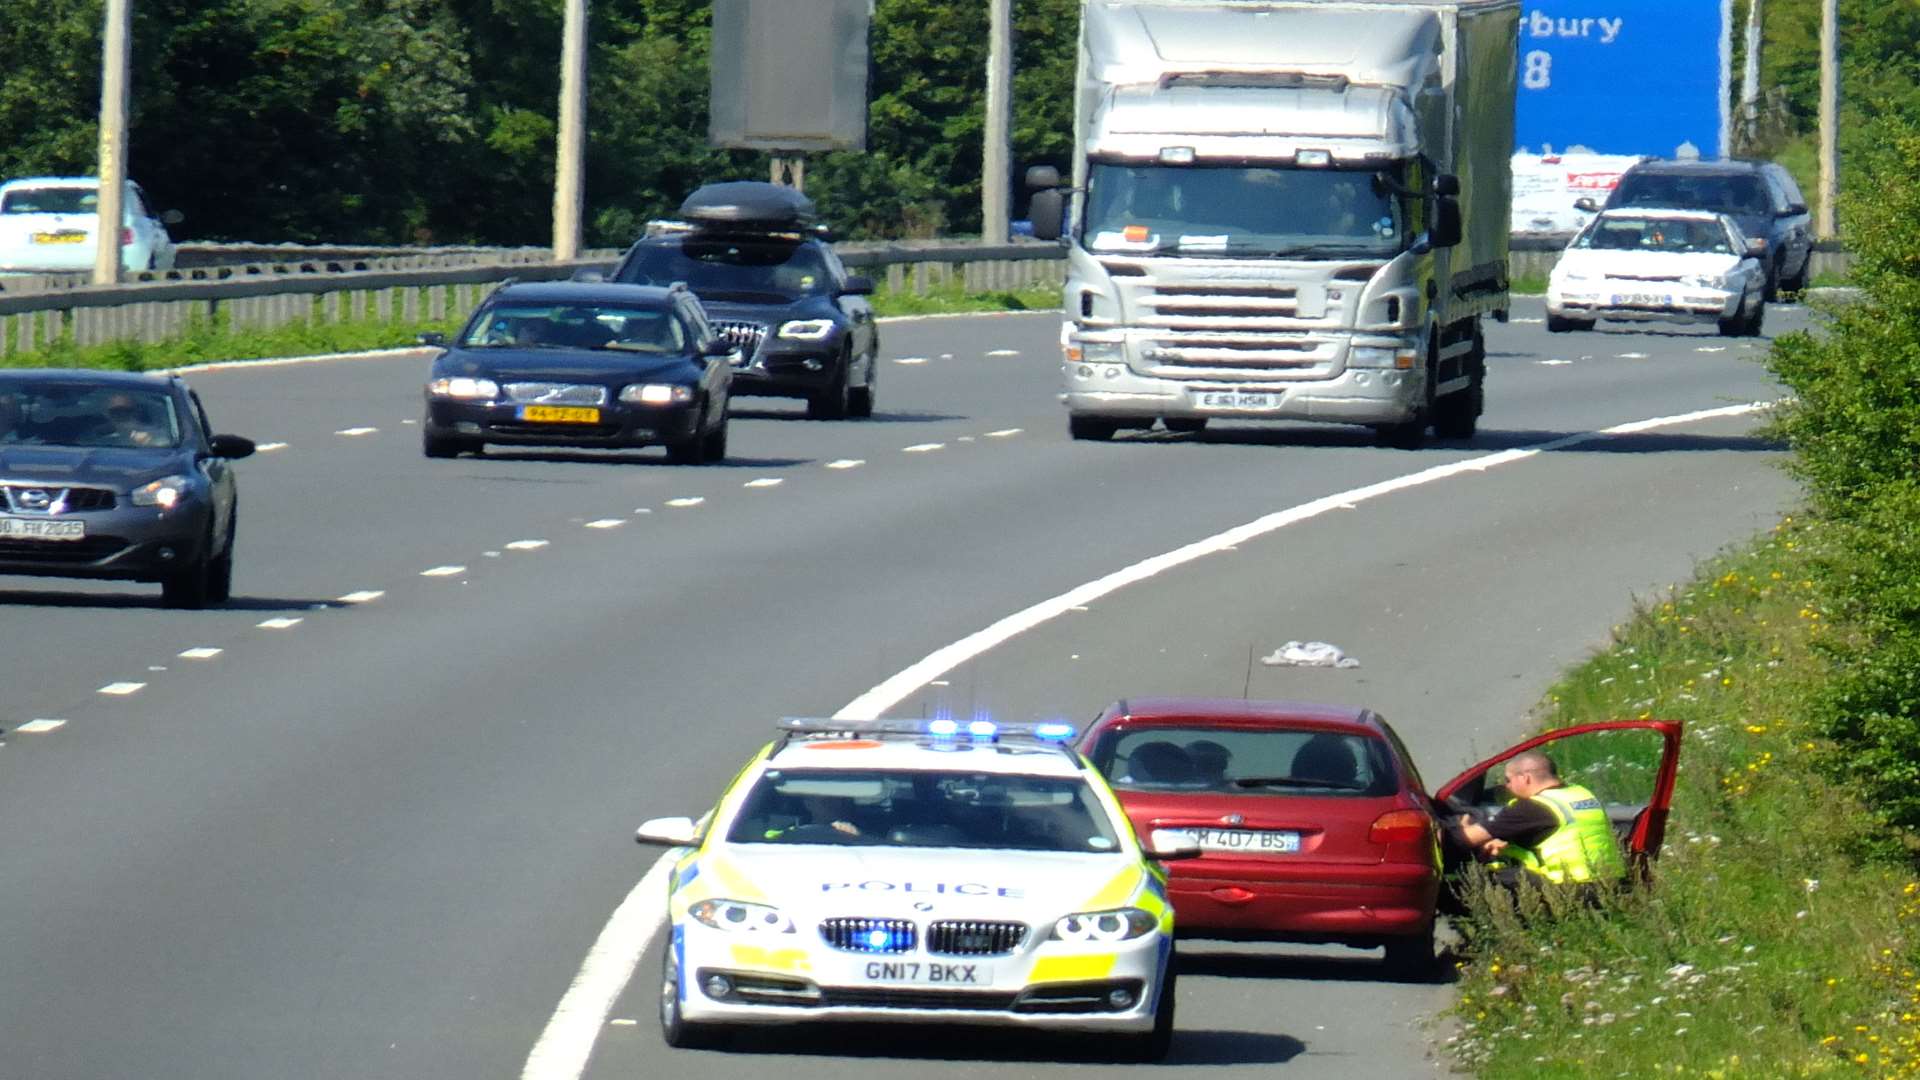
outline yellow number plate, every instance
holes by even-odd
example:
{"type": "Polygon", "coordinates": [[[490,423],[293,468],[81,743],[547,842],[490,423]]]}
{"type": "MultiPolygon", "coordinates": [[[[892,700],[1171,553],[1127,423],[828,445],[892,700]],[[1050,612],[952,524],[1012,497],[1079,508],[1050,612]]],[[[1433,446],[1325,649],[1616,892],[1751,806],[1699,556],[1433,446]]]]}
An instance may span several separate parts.
{"type": "Polygon", "coordinates": [[[57,244],[80,243],[89,239],[89,234],[82,232],[69,232],[47,233],[34,233],[31,240],[37,244],[57,244]]]}
{"type": "Polygon", "coordinates": [[[592,424],[600,422],[601,414],[599,409],[587,407],[525,406],[520,409],[520,419],[533,422],[578,423],[592,424]]]}

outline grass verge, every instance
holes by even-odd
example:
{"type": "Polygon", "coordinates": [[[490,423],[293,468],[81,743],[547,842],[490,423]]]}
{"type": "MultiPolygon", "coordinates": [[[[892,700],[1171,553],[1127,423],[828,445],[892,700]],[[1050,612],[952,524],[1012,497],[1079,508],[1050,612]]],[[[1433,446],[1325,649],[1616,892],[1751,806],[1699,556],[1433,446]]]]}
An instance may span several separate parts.
{"type": "MultiPolygon", "coordinates": [[[[67,337],[37,349],[0,354],[0,368],[83,368],[134,371],[168,369],[222,361],[356,352],[413,345],[422,332],[456,333],[465,317],[438,321],[366,320],[319,323],[301,320],[275,329],[234,328],[222,312],[211,319],[195,319],[181,336],[155,343],[126,341],[81,347],[67,337]]],[[[871,299],[879,316],[1057,309],[1061,300],[1058,286],[971,294],[956,286],[923,294],[882,290],[871,299]]]]}
{"type": "Polygon", "coordinates": [[[1599,909],[1522,918],[1492,896],[1477,896],[1466,920],[1452,1050],[1461,1064],[1482,1075],[1554,1078],[1920,1076],[1920,986],[1914,936],[1920,901],[1910,856],[1848,788],[1836,785],[1832,748],[1801,723],[1809,701],[1832,674],[1827,645],[1852,633],[1816,600],[1815,576],[1827,542],[1820,525],[1791,519],[1749,547],[1710,563],[1695,581],[1640,609],[1606,650],[1566,675],[1538,710],[1544,728],[1619,717],[1655,716],[1687,724],[1676,802],[1653,889],[1609,898],[1599,909]]]}

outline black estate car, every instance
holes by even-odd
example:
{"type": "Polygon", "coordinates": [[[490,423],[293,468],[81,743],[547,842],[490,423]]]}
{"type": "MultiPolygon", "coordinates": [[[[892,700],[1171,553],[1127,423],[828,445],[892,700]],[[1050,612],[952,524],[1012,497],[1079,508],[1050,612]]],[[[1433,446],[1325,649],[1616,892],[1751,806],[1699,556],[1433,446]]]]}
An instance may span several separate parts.
{"type": "Polygon", "coordinates": [[[683,202],[678,223],[656,223],[627,252],[612,275],[614,281],[660,286],[684,282],[700,299],[719,332],[737,347],[735,394],[805,398],[810,418],[870,417],[874,406],[878,343],[872,308],[865,297],[874,290],[870,278],[849,274],[815,222],[812,202],[792,189],[762,182],[741,181],[704,185],[683,202]]]}
{"type": "MultiPolygon", "coordinates": [[[[1807,285],[1812,247],[1811,220],[1806,202],[1790,173],[1777,163],[1745,160],[1699,161],[1650,160],[1637,163],[1624,172],[1602,209],[1625,207],[1651,207],[1716,211],[1733,217],[1746,237],[1765,240],[1765,252],[1760,256],[1767,273],[1765,299],[1774,300],[1781,291],[1797,292],[1807,285]]],[[[1596,209],[1588,199],[1575,204],[1583,209],[1596,209]]]]}
{"type": "Polygon", "coordinates": [[[488,295],[451,343],[436,334],[422,335],[423,344],[442,346],[425,388],[424,454],[435,459],[484,450],[485,444],[548,445],[613,448],[665,445],[670,460],[684,464],[718,462],[726,455],[732,345],[714,332],[695,297],[684,288],[656,288],[622,284],[563,282],[505,285],[488,295]]]}
{"type": "Polygon", "coordinates": [[[228,599],[231,589],[236,521],[236,483],[230,462],[254,453],[254,443],[239,436],[213,434],[197,394],[179,377],[79,370],[0,370],[0,574],[129,580],[160,583],[166,605],[191,609],[228,599]]]}

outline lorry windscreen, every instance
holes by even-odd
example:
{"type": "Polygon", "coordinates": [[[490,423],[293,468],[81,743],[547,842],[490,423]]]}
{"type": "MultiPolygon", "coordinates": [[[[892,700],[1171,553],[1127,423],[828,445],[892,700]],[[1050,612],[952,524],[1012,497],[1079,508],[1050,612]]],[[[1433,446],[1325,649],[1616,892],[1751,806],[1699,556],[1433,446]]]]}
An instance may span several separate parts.
{"type": "Polygon", "coordinates": [[[1312,169],[1271,166],[1184,166],[1093,163],[1090,168],[1083,242],[1091,251],[1136,252],[1150,251],[1172,255],[1241,257],[1391,255],[1405,248],[1407,232],[1405,205],[1372,170],[1312,169]]]}

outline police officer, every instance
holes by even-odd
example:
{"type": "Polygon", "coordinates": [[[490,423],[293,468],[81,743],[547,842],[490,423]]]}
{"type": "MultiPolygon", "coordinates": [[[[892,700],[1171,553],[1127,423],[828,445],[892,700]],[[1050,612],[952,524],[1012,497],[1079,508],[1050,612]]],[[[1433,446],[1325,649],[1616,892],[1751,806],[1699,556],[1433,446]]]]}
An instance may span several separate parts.
{"type": "Polygon", "coordinates": [[[1484,826],[1463,813],[1456,821],[1457,835],[1468,845],[1509,868],[1498,876],[1511,885],[1527,879],[1559,885],[1589,886],[1625,878],[1626,870],[1604,805],[1589,789],[1562,781],[1552,760],[1542,752],[1530,751],[1511,758],[1505,765],[1506,786],[1515,799],[1484,826]]]}

